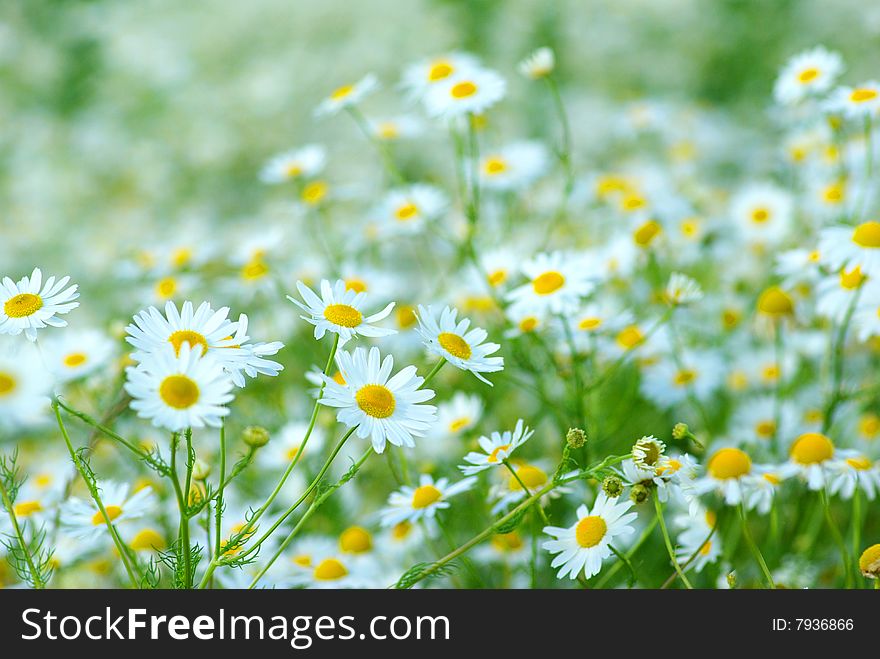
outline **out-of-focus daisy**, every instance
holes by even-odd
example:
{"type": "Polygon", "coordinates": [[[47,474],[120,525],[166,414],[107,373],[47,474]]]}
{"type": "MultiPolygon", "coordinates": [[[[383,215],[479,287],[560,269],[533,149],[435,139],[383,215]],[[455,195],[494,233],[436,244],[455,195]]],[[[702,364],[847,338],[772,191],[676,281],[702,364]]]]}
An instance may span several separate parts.
{"type": "Polygon", "coordinates": [[[549,160],[546,147],[542,143],[531,141],[523,141],[510,144],[496,151],[488,153],[481,158],[479,165],[479,173],[481,185],[485,188],[503,191],[524,189],[536,180],[546,171],[549,160]]]}
{"type": "Polygon", "coordinates": [[[43,366],[36,349],[30,344],[18,345],[5,341],[0,346],[0,427],[15,428],[21,426],[31,425],[40,421],[48,407],[48,395],[51,385],[50,377],[43,366]]]}
{"type": "Polygon", "coordinates": [[[393,141],[401,139],[412,138],[421,134],[424,131],[423,122],[413,116],[407,115],[402,115],[393,117],[371,120],[369,122],[370,131],[375,138],[384,141],[393,141]]]}
{"type": "Polygon", "coordinates": [[[823,261],[836,271],[845,267],[849,269],[859,266],[862,274],[875,278],[880,279],[880,221],[868,221],[855,226],[838,226],[825,228],[820,232],[819,249],[823,261]]]}
{"type": "Polygon", "coordinates": [[[854,87],[842,87],[834,91],[829,98],[826,105],[828,111],[842,114],[844,116],[852,119],[876,117],[880,111],[880,82],[870,81],[854,87]]]}
{"type": "Polygon", "coordinates": [[[853,315],[852,321],[860,340],[865,341],[869,338],[880,335],[880,280],[874,279],[864,285],[859,303],[853,315]]]}
{"type": "Polygon", "coordinates": [[[469,395],[463,392],[456,392],[450,401],[439,404],[437,423],[432,430],[433,433],[446,436],[458,436],[474,427],[480,419],[483,411],[483,402],[477,395],[469,395]]]}
{"type": "Polygon", "coordinates": [[[522,307],[555,314],[570,312],[577,307],[581,298],[589,294],[595,288],[588,268],[575,257],[558,252],[539,254],[522,265],[522,271],[529,278],[529,282],[511,291],[507,296],[514,307],[522,307]]]}
{"type": "Polygon", "coordinates": [[[792,221],[793,203],[789,193],[772,184],[766,183],[756,183],[743,188],[731,201],[731,214],[736,226],[749,240],[775,242],[783,238],[788,231],[792,221]]]}
{"type": "MultiPolygon", "coordinates": [[[[98,481],[98,487],[102,503],[109,519],[115,526],[139,518],[149,513],[156,505],[156,499],[151,487],[146,487],[132,493],[130,484],[122,482],[98,481]]],[[[61,522],[71,535],[83,540],[92,540],[109,531],[106,518],[94,502],[72,497],[64,506],[61,522]]]]}
{"type": "Polygon", "coordinates": [[[114,341],[103,332],[96,330],[82,330],[80,331],[67,331],[52,338],[43,345],[47,366],[58,379],[62,381],[74,380],[87,375],[104,366],[111,358],[115,351],[114,341]]]}
{"type": "Polygon", "coordinates": [[[698,507],[690,514],[677,515],[672,522],[682,530],[677,539],[676,558],[682,565],[696,554],[696,557],[687,568],[699,573],[708,565],[716,562],[721,556],[721,547],[720,538],[716,535],[709,536],[717,521],[717,517],[714,512],[698,507]]]}
{"type": "Polygon", "coordinates": [[[416,366],[407,366],[392,377],[393,357],[389,354],[382,361],[377,347],[369,350],[357,347],[353,353],[338,351],[336,361],[345,384],[341,385],[334,379],[324,375],[325,389],[321,404],[338,408],[337,420],[350,428],[357,428],[356,435],[362,439],[370,437],[376,453],[383,453],[387,441],[397,446],[414,447],[414,437],[421,437],[425,435],[436,415],[436,407],[424,403],[434,397],[434,391],[420,388],[425,379],[416,375],[416,366]]]}
{"type": "Polygon", "coordinates": [[[131,406],[141,418],[150,419],[155,426],[178,432],[191,428],[200,428],[206,425],[220,427],[221,418],[229,414],[229,409],[225,405],[233,400],[233,382],[217,361],[210,355],[203,355],[198,347],[194,349],[185,341],[176,354],[174,346],[169,345],[153,353],[137,367],[128,367],[127,372],[128,380],[124,388],[133,398],[131,406]]]}
{"type": "Polygon", "coordinates": [[[552,568],[560,568],[557,577],[576,579],[582,571],[587,579],[600,572],[603,560],[613,554],[610,546],[615,537],[631,534],[634,530],[629,524],[637,518],[636,513],[627,513],[632,505],[630,501],[618,502],[617,498],[608,499],[603,491],[599,493],[591,510],[585,505],[579,506],[577,510],[578,521],[572,526],[567,528],[548,526],[542,531],[556,539],[543,542],[543,548],[556,555],[551,564],[552,568]]]}
{"type": "Polygon", "coordinates": [[[469,465],[460,465],[459,467],[465,475],[472,475],[501,464],[520,446],[526,442],[533,435],[534,431],[525,426],[521,418],[517,422],[513,431],[494,432],[488,437],[482,436],[477,440],[483,452],[470,452],[463,458],[469,465]]]}
{"type": "MultiPolygon", "coordinates": [[[[273,471],[283,469],[295,459],[302,449],[302,442],[308,430],[308,423],[301,421],[289,421],[278,432],[273,435],[268,445],[258,452],[257,458],[261,465],[273,471]]],[[[309,453],[321,451],[325,440],[325,432],[321,427],[315,426],[310,434],[306,449],[309,453]]]]}
{"type": "Polygon", "coordinates": [[[426,111],[433,117],[452,119],[471,114],[482,114],[506,95],[506,81],[494,71],[480,68],[473,68],[434,85],[426,93],[424,99],[426,111]]]}
{"type": "Polygon", "coordinates": [[[703,350],[687,350],[682,352],[678,360],[663,359],[644,368],[641,388],[645,396],[662,407],[670,407],[682,402],[692,396],[699,401],[708,401],[713,393],[722,383],[725,371],[725,364],[715,352],[703,350]]]}
{"type": "Polygon", "coordinates": [[[380,205],[378,212],[381,227],[391,234],[411,234],[416,233],[423,229],[426,223],[438,217],[446,209],[448,202],[446,195],[437,188],[433,186],[422,184],[415,184],[407,187],[390,191],[380,205]]]}
{"type": "Polygon", "coordinates": [[[769,513],[776,495],[783,480],[782,476],[776,466],[756,465],[750,475],[746,478],[745,499],[744,503],[747,510],[757,510],[758,514],[765,515],[769,513]]]}
{"type": "Polygon", "coordinates": [[[321,339],[327,331],[339,334],[340,346],[356,335],[371,337],[386,336],[397,333],[394,329],[377,327],[372,324],[388,317],[395,304],[390,302],[381,312],[365,317],[360,309],[367,295],[348,288],[343,280],[339,280],[331,287],[329,280],[321,280],[321,298],[302,282],[297,282],[297,288],[305,304],[289,296],[287,298],[310,315],[301,317],[315,326],[314,335],[316,339],[321,339]]]}
{"type": "Polygon", "coordinates": [[[409,66],[404,73],[401,84],[411,98],[421,98],[431,88],[439,85],[451,78],[465,73],[479,67],[479,60],[474,56],[467,53],[450,53],[440,56],[426,59],[409,66]]]}
{"type": "Polygon", "coordinates": [[[671,275],[665,290],[665,297],[667,302],[674,306],[682,306],[687,305],[702,299],[703,295],[702,289],[697,281],[683,273],[675,272],[671,275]]]}
{"type": "Polygon", "coordinates": [[[835,455],[835,448],[832,440],[823,434],[816,432],[808,432],[797,437],[789,449],[789,460],[780,470],[780,474],[786,477],[797,475],[806,480],[809,490],[821,490],[827,485],[828,468],[835,455]]]}
{"type": "Polygon", "coordinates": [[[457,368],[471,372],[484,383],[492,385],[482,374],[503,370],[503,358],[488,356],[500,349],[500,345],[493,343],[484,343],[489,334],[481,328],[470,329],[470,319],[457,320],[457,310],[448,306],[443,309],[438,322],[431,307],[426,308],[420,305],[418,313],[418,331],[429,351],[445,359],[457,368]]]}
{"type": "Polygon", "coordinates": [[[378,587],[375,577],[375,566],[358,560],[327,543],[312,546],[308,543],[299,542],[293,549],[292,574],[288,577],[282,578],[282,582],[286,585],[323,589],[361,588],[378,587]]]}
{"type": "Polygon", "coordinates": [[[548,47],[541,47],[530,54],[519,63],[517,69],[524,76],[531,79],[538,79],[546,77],[553,72],[555,65],[555,55],[552,49],[548,47]]]}
{"type": "Polygon", "coordinates": [[[314,113],[315,117],[334,115],[344,109],[355,106],[361,102],[365,97],[378,88],[379,84],[377,77],[373,74],[368,74],[355,83],[342,86],[336,89],[316,107],[314,113]]]}
{"type": "Polygon", "coordinates": [[[434,518],[439,510],[447,509],[451,506],[449,499],[472,488],[476,481],[476,477],[468,477],[451,484],[447,478],[441,478],[435,481],[431,475],[421,473],[418,487],[403,486],[389,496],[387,506],[380,512],[382,525],[386,527],[393,527],[403,522],[416,523],[420,520],[434,518]]]}
{"type": "Polygon", "coordinates": [[[809,96],[816,96],[829,90],[844,68],[843,61],[839,54],[819,46],[792,57],[782,69],[774,87],[774,96],[777,102],[784,105],[791,105],[799,102],[809,96]]]}
{"type": "Polygon", "coordinates": [[[323,170],[326,160],[326,149],[320,144],[310,144],[299,148],[281,153],[273,157],[265,164],[260,173],[260,178],[263,182],[273,184],[281,183],[295,179],[313,177],[323,170]]]}
{"type": "Polygon", "coordinates": [[[75,300],[79,297],[76,284],[65,288],[70,279],[67,275],[59,280],[52,276],[43,283],[42,271],[35,267],[30,276],[25,276],[15,283],[8,277],[3,277],[0,287],[0,334],[18,335],[23,332],[29,340],[35,341],[37,337],[37,330],[50,326],[55,327],[64,327],[68,323],[57,316],[66,314],[79,305],[75,300]]]}
{"type": "Polygon", "coordinates": [[[850,269],[842,268],[839,274],[823,277],[818,283],[816,293],[817,298],[816,311],[819,315],[829,318],[837,322],[841,322],[848,311],[855,298],[868,278],[862,274],[860,266],[856,266],[850,269]]]}
{"type": "Polygon", "coordinates": [[[831,494],[838,494],[845,499],[851,499],[857,489],[865,494],[868,500],[873,501],[880,489],[880,464],[872,460],[862,453],[852,450],[841,450],[828,465],[828,489],[831,494]]]}

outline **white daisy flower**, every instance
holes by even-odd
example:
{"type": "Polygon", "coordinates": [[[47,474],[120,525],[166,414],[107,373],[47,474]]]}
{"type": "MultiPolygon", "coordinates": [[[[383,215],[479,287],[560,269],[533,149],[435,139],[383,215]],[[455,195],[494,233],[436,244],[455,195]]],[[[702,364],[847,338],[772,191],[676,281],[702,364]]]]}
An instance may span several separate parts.
{"type": "Polygon", "coordinates": [[[329,280],[321,280],[321,298],[301,281],[297,281],[297,288],[305,304],[289,296],[287,298],[310,315],[300,317],[315,326],[314,335],[319,341],[327,331],[338,334],[340,345],[343,345],[354,336],[379,337],[395,334],[396,330],[372,326],[373,324],[387,317],[394,307],[394,303],[389,303],[381,312],[365,317],[360,309],[366,297],[366,293],[361,293],[347,287],[343,280],[339,280],[331,287],[329,280]]]}
{"type": "Polygon", "coordinates": [[[124,387],[133,399],[130,407],[137,412],[139,417],[152,420],[153,425],[179,433],[188,428],[201,428],[206,425],[216,427],[221,426],[221,418],[229,414],[229,409],[225,405],[233,400],[233,382],[220,364],[210,354],[204,355],[199,348],[192,349],[190,343],[184,342],[178,351],[171,344],[153,353],[136,367],[126,369],[128,380],[124,387]]]}
{"type": "Polygon", "coordinates": [[[463,459],[470,465],[460,465],[459,467],[465,475],[472,475],[484,470],[501,464],[520,446],[530,439],[534,431],[525,426],[523,420],[519,418],[513,431],[494,432],[488,437],[482,436],[477,440],[483,452],[470,452],[463,459]]]}
{"type": "MultiPolygon", "coordinates": [[[[479,396],[467,394],[463,392],[456,392],[450,400],[438,404],[437,422],[431,430],[430,435],[440,440],[451,437],[459,437],[477,425],[483,413],[483,401],[479,396]]],[[[433,446],[439,442],[425,443],[433,446]]]]}
{"type": "Polygon", "coordinates": [[[842,268],[838,274],[824,277],[819,281],[816,290],[817,303],[816,308],[816,314],[828,318],[836,322],[842,322],[855,298],[859,293],[868,277],[862,273],[860,266],[857,265],[851,268],[842,268]]]}
{"type": "Polygon", "coordinates": [[[705,494],[712,491],[716,491],[720,493],[728,505],[734,506],[745,500],[745,493],[744,485],[752,471],[752,461],[748,454],[740,449],[732,447],[726,447],[717,450],[711,455],[706,463],[707,474],[694,482],[694,491],[698,494],[705,494]]]}
{"type": "Polygon", "coordinates": [[[785,478],[797,475],[805,479],[810,490],[821,490],[827,485],[829,469],[835,455],[835,448],[832,440],[823,434],[816,432],[809,432],[801,435],[793,442],[789,450],[789,461],[779,469],[780,475],[785,478]]]}
{"type": "Polygon", "coordinates": [[[412,234],[417,233],[423,229],[426,223],[440,216],[446,209],[448,205],[448,199],[442,191],[433,186],[422,184],[415,184],[407,187],[390,191],[380,205],[377,213],[382,229],[391,234],[412,234]]]}
{"type": "Polygon", "coordinates": [[[809,96],[819,95],[829,90],[844,69],[843,60],[839,54],[819,46],[792,57],[782,69],[774,87],[774,96],[777,102],[783,105],[794,105],[809,96]]]}
{"type": "Polygon", "coordinates": [[[880,221],[868,221],[855,226],[837,226],[824,228],[820,233],[818,249],[822,260],[835,271],[839,271],[843,267],[850,269],[856,266],[860,267],[863,274],[880,280],[880,221]]]}
{"type": "Polygon", "coordinates": [[[701,350],[683,350],[677,361],[670,358],[665,358],[644,367],[640,387],[644,395],[661,407],[669,408],[686,400],[691,396],[702,402],[710,401],[714,391],[722,385],[727,368],[720,356],[713,351],[701,350]]]}
{"type": "Polygon", "coordinates": [[[675,517],[672,522],[682,530],[677,538],[676,559],[682,564],[696,554],[696,558],[691,562],[687,569],[699,573],[708,565],[716,562],[721,556],[721,546],[720,539],[717,534],[707,540],[717,521],[715,513],[699,507],[691,514],[682,514],[675,517]]]}
{"type": "Polygon", "coordinates": [[[448,306],[444,308],[440,315],[439,321],[435,318],[432,308],[419,305],[417,315],[419,324],[417,331],[422,337],[429,352],[443,358],[457,368],[471,372],[485,384],[492,384],[480,374],[503,371],[503,358],[488,356],[500,349],[500,345],[493,343],[484,343],[489,333],[481,328],[470,329],[470,319],[457,320],[457,310],[448,306]]]}
{"type": "Polygon", "coordinates": [[[515,313],[523,308],[532,310],[538,317],[543,313],[564,314],[577,308],[582,297],[587,296],[594,288],[593,278],[585,263],[576,257],[557,252],[539,254],[523,264],[522,271],[529,278],[529,282],[511,291],[506,298],[512,302],[511,314],[515,313]]]}
{"type": "Polygon", "coordinates": [[[552,73],[555,67],[555,55],[553,50],[548,47],[541,47],[534,51],[520,62],[516,69],[524,76],[531,79],[538,79],[546,77],[552,73]]]}
{"type": "Polygon", "coordinates": [[[371,73],[365,76],[355,83],[342,86],[336,89],[324,100],[317,106],[314,112],[315,117],[335,115],[342,110],[357,105],[367,96],[379,87],[378,77],[371,73]]]}
{"type": "MultiPolygon", "coordinates": [[[[545,464],[532,464],[512,459],[511,463],[514,468],[515,476],[507,471],[496,472],[502,482],[491,489],[490,494],[496,500],[491,510],[492,514],[498,514],[525,499],[529,493],[534,494],[546,486],[550,478],[546,470],[549,465],[545,464]]],[[[551,500],[572,492],[571,486],[559,486],[542,496],[539,502],[542,506],[551,500]]],[[[564,478],[570,474],[563,474],[564,478]]]]}
{"type": "Polygon", "coordinates": [[[404,522],[414,524],[423,519],[432,520],[439,510],[443,510],[450,507],[449,499],[472,488],[477,479],[473,477],[467,477],[451,485],[448,478],[441,478],[435,481],[431,475],[421,473],[418,487],[403,486],[398,490],[390,494],[387,505],[380,513],[382,527],[392,527],[404,522]]]}
{"type": "Polygon", "coordinates": [[[872,279],[864,288],[857,307],[852,318],[853,325],[857,332],[859,340],[866,341],[871,337],[880,335],[880,280],[872,279]]]}
{"type": "Polygon", "coordinates": [[[506,95],[506,82],[497,72],[480,68],[473,68],[434,85],[425,93],[424,102],[427,113],[434,117],[452,119],[471,114],[482,114],[506,95]]]}
{"type": "Polygon", "coordinates": [[[667,302],[674,306],[684,306],[703,299],[703,292],[698,282],[689,276],[679,272],[675,272],[671,274],[665,290],[665,297],[667,302]]]}
{"type": "Polygon", "coordinates": [[[783,480],[782,476],[776,467],[767,465],[761,466],[755,465],[753,473],[746,477],[745,500],[745,507],[749,510],[757,510],[758,514],[765,515],[769,513],[776,495],[783,480]]]}
{"type": "Polygon", "coordinates": [[[829,112],[839,113],[848,118],[853,119],[876,117],[880,112],[880,82],[870,81],[855,87],[841,87],[834,91],[827,101],[826,108],[829,112]]]}
{"type": "Polygon", "coordinates": [[[43,419],[48,408],[51,379],[43,365],[36,348],[31,344],[5,343],[12,340],[4,340],[4,345],[0,346],[0,428],[15,428],[36,424],[43,419]]]}
{"type": "Polygon", "coordinates": [[[750,241],[760,241],[775,242],[785,237],[790,227],[793,216],[793,202],[789,193],[771,183],[755,183],[744,188],[736,194],[731,203],[731,215],[736,226],[750,241]]]}
{"type": "Polygon", "coordinates": [[[546,172],[549,162],[549,158],[546,147],[539,142],[531,141],[523,141],[510,144],[496,151],[488,153],[482,157],[479,163],[479,170],[480,182],[483,188],[502,191],[519,190],[526,188],[546,172]]]}
{"type": "MultiPolygon", "coordinates": [[[[308,423],[304,421],[289,421],[278,432],[273,434],[269,443],[257,453],[257,458],[260,464],[265,468],[273,471],[283,469],[295,459],[302,449],[302,441],[308,430],[308,423]]],[[[320,426],[315,426],[312,430],[305,449],[310,455],[320,452],[325,442],[325,432],[320,426]]]]}
{"type": "Polygon", "coordinates": [[[420,99],[431,88],[439,85],[449,79],[479,67],[479,61],[475,56],[465,53],[451,53],[444,55],[420,61],[408,67],[404,73],[401,84],[411,99],[420,99]]]}
{"type": "Polygon", "coordinates": [[[838,495],[847,500],[852,499],[857,489],[865,494],[868,500],[873,501],[880,490],[880,463],[873,461],[864,454],[854,450],[841,450],[828,465],[828,484],[829,494],[838,495]]]}
{"type": "Polygon", "coordinates": [[[543,548],[556,555],[551,564],[552,568],[560,568],[557,576],[561,579],[567,576],[574,580],[582,572],[587,579],[601,571],[602,561],[613,553],[610,546],[615,537],[633,533],[633,528],[628,524],[637,518],[636,513],[626,513],[632,505],[630,501],[618,502],[617,498],[608,499],[603,492],[599,492],[591,511],[583,504],[577,509],[578,521],[573,526],[566,528],[547,526],[542,531],[556,539],[542,543],[543,548]]]}
{"type": "Polygon", "coordinates": [[[392,377],[393,358],[390,354],[382,360],[378,348],[372,347],[369,352],[364,348],[357,348],[351,353],[339,351],[336,356],[336,361],[345,384],[341,386],[335,379],[324,376],[325,386],[324,395],[319,402],[324,405],[340,408],[336,419],[350,428],[356,428],[356,435],[363,439],[370,437],[376,453],[383,453],[387,441],[397,446],[411,447],[415,445],[413,437],[423,437],[436,417],[436,407],[424,403],[434,397],[434,391],[421,388],[425,378],[416,375],[416,366],[407,366],[392,377]]]}
{"type": "Polygon", "coordinates": [[[407,115],[401,115],[393,117],[369,120],[369,126],[371,134],[377,139],[384,141],[392,141],[411,138],[419,136],[424,130],[423,121],[413,116],[407,115]]]}
{"type": "Polygon", "coordinates": [[[326,150],[324,146],[317,144],[309,144],[299,148],[281,153],[271,158],[263,167],[259,176],[263,183],[276,184],[295,179],[313,177],[322,171],[326,162],[326,150]]]}
{"type": "MultiPolygon", "coordinates": [[[[101,501],[110,520],[116,526],[140,518],[149,513],[156,507],[157,501],[151,487],[147,486],[131,494],[130,484],[99,480],[98,485],[101,501]]],[[[61,522],[71,535],[82,540],[94,540],[108,532],[108,525],[105,517],[93,500],[85,501],[73,496],[64,506],[61,522]]]]}
{"type": "Polygon", "coordinates": [[[80,330],[78,331],[67,331],[51,338],[43,346],[47,365],[57,379],[63,382],[74,380],[88,375],[105,366],[113,357],[116,350],[115,342],[104,333],[98,330],[80,330]]]}
{"type": "Polygon", "coordinates": [[[67,326],[67,322],[57,317],[68,313],[80,304],[73,301],[79,297],[76,284],[65,288],[70,279],[67,275],[57,281],[54,276],[49,277],[43,285],[42,274],[40,268],[34,268],[31,275],[14,282],[8,277],[3,277],[0,287],[0,334],[18,335],[23,332],[29,340],[35,341],[37,337],[37,330],[48,326],[59,327],[67,326]]]}

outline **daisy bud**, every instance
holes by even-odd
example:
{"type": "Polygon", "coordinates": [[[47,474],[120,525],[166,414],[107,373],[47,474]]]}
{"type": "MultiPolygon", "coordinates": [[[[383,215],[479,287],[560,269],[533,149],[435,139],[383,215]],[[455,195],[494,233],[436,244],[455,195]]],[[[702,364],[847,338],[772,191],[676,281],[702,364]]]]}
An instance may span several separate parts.
{"type": "Polygon", "coordinates": [[[201,459],[197,459],[194,465],[192,475],[195,480],[203,481],[207,479],[211,471],[211,466],[201,459]]]}
{"type": "Polygon", "coordinates": [[[650,490],[643,484],[639,483],[632,486],[630,496],[631,501],[636,504],[640,504],[644,502],[649,498],[650,490]]]}
{"type": "Polygon", "coordinates": [[[620,478],[613,475],[609,475],[602,481],[602,489],[609,498],[617,498],[622,494],[623,486],[620,478]]]}
{"type": "Polygon", "coordinates": [[[245,444],[254,448],[258,448],[266,445],[270,438],[269,433],[266,429],[260,426],[249,426],[244,429],[242,437],[245,444]]]}
{"type": "Polygon", "coordinates": [[[871,579],[876,579],[880,578],[880,544],[876,544],[864,550],[859,559],[859,568],[864,577],[871,579]]]}
{"type": "Polygon", "coordinates": [[[582,429],[576,428],[570,428],[566,435],[566,442],[569,447],[574,449],[582,447],[586,441],[586,434],[582,429]]]}
{"type": "Polygon", "coordinates": [[[689,433],[689,428],[687,424],[681,422],[676,424],[673,428],[672,433],[672,437],[676,440],[680,441],[686,439],[689,433]]]}
{"type": "Polygon", "coordinates": [[[726,577],[727,583],[730,589],[736,589],[737,585],[737,580],[735,572],[729,572],[726,577]]]}

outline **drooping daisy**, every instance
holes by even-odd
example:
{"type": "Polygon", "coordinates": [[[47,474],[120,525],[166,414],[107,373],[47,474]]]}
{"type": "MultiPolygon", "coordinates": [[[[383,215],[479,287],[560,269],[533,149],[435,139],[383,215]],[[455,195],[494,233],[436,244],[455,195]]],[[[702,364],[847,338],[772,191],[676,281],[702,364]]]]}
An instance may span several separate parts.
{"type": "Polygon", "coordinates": [[[810,490],[821,490],[827,485],[828,469],[835,455],[835,448],[832,440],[825,435],[817,432],[808,432],[797,437],[789,449],[789,460],[780,470],[780,474],[784,477],[798,475],[807,481],[810,490]]]}
{"type": "Polygon", "coordinates": [[[859,265],[849,269],[843,268],[838,274],[824,277],[818,282],[816,293],[817,300],[816,313],[837,322],[841,322],[848,311],[855,298],[869,278],[862,273],[859,265]]]}
{"type": "Polygon", "coordinates": [[[470,329],[470,319],[457,320],[457,310],[448,306],[444,308],[440,315],[439,321],[435,318],[432,308],[418,305],[418,332],[422,337],[429,352],[445,359],[452,365],[459,369],[469,371],[486,384],[492,385],[481,373],[497,372],[503,370],[503,358],[488,356],[500,349],[500,345],[493,343],[485,343],[488,333],[481,328],[470,329]]]}
{"type": "Polygon", "coordinates": [[[133,399],[131,406],[141,418],[150,419],[155,426],[165,428],[174,432],[180,432],[188,428],[200,428],[206,426],[220,427],[221,418],[229,414],[229,409],[225,405],[233,400],[233,382],[220,364],[210,354],[204,355],[199,348],[192,348],[190,342],[183,342],[178,352],[172,344],[152,353],[136,367],[128,367],[126,389],[133,399]]]}
{"type": "Polygon", "coordinates": [[[502,191],[519,190],[527,187],[545,173],[549,160],[546,147],[541,143],[533,141],[522,141],[510,144],[496,151],[488,153],[481,158],[479,165],[480,182],[483,188],[502,191]]]}
{"type": "Polygon", "coordinates": [[[664,293],[666,300],[670,305],[677,306],[684,306],[698,301],[702,299],[703,295],[702,289],[697,281],[683,273],[675,272],[671,274],[664,293]]]}
{"type": "Polygon", "coordinates": [[[112,357],[116,349],[113,340],[104,333],[98,330],[65,331],[46,342],[43,346],[48,367],[59,380],[64,382],[77,379],[88,375],[105,366],[112,357]]]}
{"type": "Polygon", "coordinates": [[[49,402],[48,394],[51,387],[51,378],[44,367],[37,351],[30,343],[20,344],[10,339],[5,339],[0,346],[0,427],[13,429],[38,423],[44,418],[49,402]]]}
{"type": "Polygon", "coordinates": [[[854,119],[876,117],[880,112],[880,83],[873,81],[869,81],[855,87],[841,87],[831,94],[826,105],[828,111],[841,114],[848,118],[854,119]]]}
{"type": "Polygon", "coordinates": [[[387,317],[394,307],[394,303],[389,303],[381,312],[365,317],[360,309],[367,295],[348,288],[343,280],[339,280],[331,287],[329,280],[321,280],[321,298],[301,281],[297,281],[297,288],[305,304],[289,296],[287,298],[310,315],[301,317],[315,326],[314,337],[320,340],[327,331],[338,334],[341,346],[354,336],[379,337],[395,334],[396,330],[372,326],[373,324],[387,317]]]}
{"type": "Polygon", "coordinates": [[[855,226],[838,226],[825,228],[821,231],[818,248],[823,261],[835,271],[845,267],[849,269],[859,266],[862,274],[874,278],[880,279],[880,221],[868,221],[855,226]]]}
{"type": "Polygon", "coordinates": [[[610,546],[615,537],[633,533],[633,528],[628,524],[636,519],[636,513],[627,513],[632,504],[629,500],[619,503],[617,498],[610,499],[600,491],[591,510],[582,504],[577,510],[578,520],[573,526],[566,528],[547,526],[542,531],[556,539],[542,543],[543,548],[556,555],[551,564],[552,568],[561,568],[556,576],[561,579],[567,576],[573,580],[582,572],[587,579],[600,572],[603,560],[613,554],[610,546]]]}
{"type": "Polygon", "coordinates": [[[355,83],[341,86],[336,89],[315,108],[314,115],[317,117],[334,115],[344,109],[355,106],[361,102],[364,98],[379,87],[378,77],[371,73],[365,76],[355,83]]]}
{"type": "Polygon", "coordinates": [[[426,93],[424,98],[425,108],[429,115],[439,118],[452,119],[471,114],[481,114],[502,99],[506,92],[506,82],[497,72],[481,68],[472,68],[432,86],[426,93]]]}
{"type": "Polygon", "coordinates": [[[55,327],[64,327],[68,323],[57,316],[66,314],[79,305],[75,300],[79,297],[76,284],[65,288],[71,278],[66,276],[57,281],[53,275],[43,284],[41,269],[35,267],[31,275],[22,277],[18,282],[14,282],[8,277],[3,277],[0,287],[0,334],[18,335],[23,332],[29,340],[35,341],[37,337],[37,330],[50,326],[55,327]]]}
{"type": "Polygon", "coordinates": [[[838,494],[845,499],[852,499],[856,489],[864,493],[868,500],[873,501],[880,489],[880,464],[860,452],[852,450],[841,450],[828,465],[828,481],[830,494],[838,494]]]}
{"type": "Polygon", "coordinates": [[[783,238],[790,228],[793,215],[793,202],[789,193],[770,183],[756,183],[746,187],[736,194],[731,203],[731,216],[737,228],[751,241],[766,242],[773,243],[783,238]]]}
{"type": "Polygon", "coordinates": [[[434,391],[420,388],[425,379],[416,375],[416,366],[407,366],[392,377],[393,357],[389,354],[382,361],[378,348],[372,347],[369,352],[364,348],[356,348],[353,353],[338,351],[336,361],[345,384],[341,385],[333,378],[323,376],[325,383],[324,397],[319,400],[321,404],[338,408],[337,420],[350,428],[357,427],[356,434],[363,439],[370,437],[376,453],[383,453],[387,441],[397,446],[414,447],[414,437],[423,437],[435,419],[436,407],[424,403],[434,397],[434,391]]]}
{"type": "Polygon", "coordinates": [[[404,522],[414,524],[423,519],[430,520],[434,518],[439,510],[443,510],[450,507],[449,499],[472,488],[477,479],[473,477],[467,477],[451,485],[448,478],[441,478],[435,481],[429,474],[420,474],[418,487],[403,486],[389,496],[387,505],[380,513],[382,527],[392,527],[404,522]]]}
{"type": "Polygon", "coordinates": [[[273,157],[265,164],[260,173],[260,180],[266,183],[275,184],[281,183],[295,179],[313,177],[323,170],[326,160],[326,149],[320,144],[309,144],[299,148],[284,152],[273,157]]]}
{"type": "MultiPolygon", "coordinates": [[[[122,482],[99,481],[98,486],[101,500],[108,517],[113,524],[117,525],[143,517],[156,507],[157,501],[152,489],[148,486],[131,493],[130,484],[122,482]]],[[[60,521],[70,534],[82,540],[93,540],[108,532],[107,519],[92,500],[86,501],[73,496],[65,505],[60,521]]]]}
{"type": "Polygon", "coordinates": [[[553,72],[555,65],[555,55],[553,50],[548,47],[541,47],[530,54],[519,63],[517,69],[524,76],[531,79],[538,79],[546,77],[553,72]]]}
{"type": "Polygon", "coordinates": [[[378,212],[381,228],[393,235],[417,233],[424,228],[425,224],[441,215],[448,205],[448,200],[443,192],[434,186],[423,184],[415,184],[406,187],[390,191],[380,205],[378,212]]]}
{"type": "Polygon", "coordinates": [[[465,475],[472,475],[501,464],[520,446],[526,442],[535,432],[525,426],[523,420],[519,418],[513,431],[493,432],[489,437],[481,436],[478,441],[482,452],[470,452],[463,458],[469,465],[460,465],[459,467],[465,475]]]}
{"type": "Polygon", "coordinates": [[[578,307],[581,298],[589,294],[594,288],[593,278],[585,264],[575,257],[558,252],[539,254],[522,265],[522,271],[529,278],[529,282],[511,291],[507,297],[512,303],[512,307],[524,307],[540,313],[564,314],[578,307]]]}
{"type": "Polygon", "coordinates": [[[819,46],[792,57],[782,69],[774,87],[774,96],[777,102],[783,105],[794,105],[809,96],[816,96],[829,90],[844,68],[843,60],[839,54],[819,46]]]}
{"type": "Polygon", "coordinates": [[[473,55],[466,53],[451,53],[420,61],[408,67],[404,73],[401,84],[411,99],[421,99],[428,90],[443,83],[452,77],[462,75],[469,71],[479,67],[479,60],[473,55]]]}

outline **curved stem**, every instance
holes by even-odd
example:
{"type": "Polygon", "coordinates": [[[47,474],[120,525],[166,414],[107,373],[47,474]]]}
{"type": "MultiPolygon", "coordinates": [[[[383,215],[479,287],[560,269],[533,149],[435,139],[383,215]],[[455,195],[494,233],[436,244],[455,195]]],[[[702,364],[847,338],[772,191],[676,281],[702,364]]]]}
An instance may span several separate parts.
{"type": "Polygon", "coordinates": [[[693,588],[683,571],[676,558],[674,548],[663,517],[662,505],[655,492],[653,497],[654,501],[656,515],[667,550],[676,572],[687,589],[693,588]]]}
{"type": "Polygon", "coordinates": [[[774,581],[761,552],[754,540],[751,534],[744,505],[741,500],[738,506],[742,525],[743,535],[749,547],[765,578],[770,589],[774,589],[775,585],[774,581]]]}

